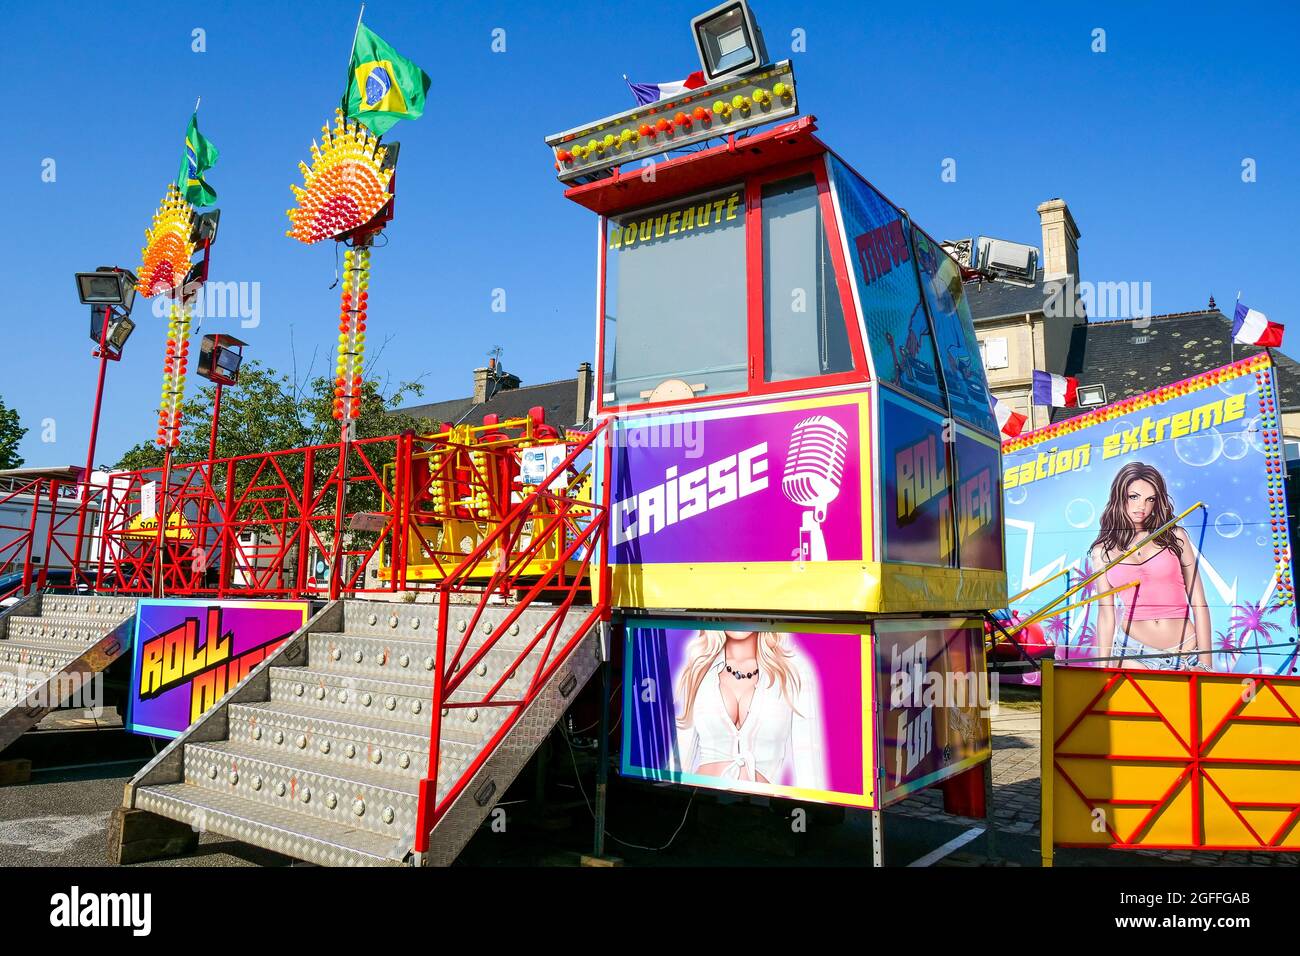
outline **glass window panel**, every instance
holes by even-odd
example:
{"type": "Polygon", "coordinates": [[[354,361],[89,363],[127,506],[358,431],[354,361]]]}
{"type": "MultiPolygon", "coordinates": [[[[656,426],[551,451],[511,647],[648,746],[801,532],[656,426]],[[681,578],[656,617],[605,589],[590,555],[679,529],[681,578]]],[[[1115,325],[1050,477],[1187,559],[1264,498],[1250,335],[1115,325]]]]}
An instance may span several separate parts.
{"type": "Polygon", "coordinates": [[[762,197],[764,290],[765,380],[771,382],[805,378],[853,370],[853,360],[814,178],[811,174],[764,187],[762,197]]]}
{"type": "Polygon", "coordinates": [[[879,379],[890,383],[946,409],[938,371],[937,351],[916,280],[904,217],[890,202],[833,156],[830,165],[839,201],[875,371],[879,379]]]}
{"type": "Polygon", "coordinates": [[[672,205],[610,218],[606,232],[605,401],[634,404],[646,401],[661,387],[654,400],[688,397],[676,380],[700,398],[746,390],[748,365],[744,190],[739,186],[672,205]]]}
{"type": "Polygon", "coordinates": [[[931,315],[940,352],[951,411],[953,415],[991,434],[997,433],[996,423],[989,405],[987,384],[969,309],[964,299],[960,270],[955,261],[936,243],[918,229],[913,228],[914,243],[922,286],[931,315]]]}

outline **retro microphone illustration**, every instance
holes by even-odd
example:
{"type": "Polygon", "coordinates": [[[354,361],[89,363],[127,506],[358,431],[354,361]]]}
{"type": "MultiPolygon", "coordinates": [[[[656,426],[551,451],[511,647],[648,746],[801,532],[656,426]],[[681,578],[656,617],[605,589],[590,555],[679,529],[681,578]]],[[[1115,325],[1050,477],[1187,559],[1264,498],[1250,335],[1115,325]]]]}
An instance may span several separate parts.
{"type": "Polygon", "coordinates": [[[839,495],[848,443],[848,434],[839,423],[826,416],[816,415],[798,422],[792,432],[781,485],[783,493],[792,503],[805,507],[799,533],[799,560],[828,561],[826,545],[821,526],[825,520],[827,506],[839,495]]]}

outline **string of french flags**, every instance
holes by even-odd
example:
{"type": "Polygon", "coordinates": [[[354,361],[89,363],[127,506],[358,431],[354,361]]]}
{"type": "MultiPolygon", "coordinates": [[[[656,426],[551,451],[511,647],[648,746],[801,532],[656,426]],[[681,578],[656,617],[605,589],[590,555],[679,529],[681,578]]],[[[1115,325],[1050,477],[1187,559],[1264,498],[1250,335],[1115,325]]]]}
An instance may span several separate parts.
{"type": "MultiPolygon", "coordinates": [[[[1281,346],[1285,327],[1268,319],[1266,315],[1238,301],[1234,315],[1233,329],[1233,343],[1268,348],[1281,346]]],[[[1078,378],[1071,376],[1058,375],[1039,370],[1033,370],[1031,397],[1032,404],[1060,408],[1077,407],[1078,378]]],[[[1028,420],[1028,416],[1012,409],[1010,405],[990,393],[990,404],[1002,433],[1009,437],[1019,436],[1028,420]]]]}

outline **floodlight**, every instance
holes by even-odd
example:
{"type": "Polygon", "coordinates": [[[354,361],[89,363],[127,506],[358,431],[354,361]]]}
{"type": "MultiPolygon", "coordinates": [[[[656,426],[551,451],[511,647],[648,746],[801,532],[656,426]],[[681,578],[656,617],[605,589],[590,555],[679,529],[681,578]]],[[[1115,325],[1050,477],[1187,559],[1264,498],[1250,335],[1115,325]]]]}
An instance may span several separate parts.
{"type": "Polygon", "coordinates": [[[707,82],[758,69],[767,63],[767,54],[761,33],[745,0],[731,0],[691,19],[692,32],[707,82]]]}
{"type": "Polygon", "coordinates": [[[248,344],[230,335],[222,334],[204,335],[201,341],[197,369],[199,375],[219,385],[233,385],[237,383],[240,366],[242,362],[242,347],[248,344]]]}
{"type": "Polygon", "coordinates": [[[220,209],[213,209],[196,216],[192,233],[192,241],[197,245],[204,243],[214,244],[216,240],[220,216],[220,209]]]}
{"type": "Polygon", "coordinates": [[[94,272],[76,273],[79,299],[83,305],[116,305],[129,313],[133,305],[135,293],[136,276],[129,271],[112,267],[100,267],[94,272]]]}
{"type": "Polygon", "coordinates": [[[128,316],[115,312],[110,305],[91,305],[90,337],[98,346],[103,335],[103,324],[105,315],[109,315],[109,324],[107,334],[102,340],[112,353],[121,354],[127,340],[134,330],[135,324],[128,316]]]}

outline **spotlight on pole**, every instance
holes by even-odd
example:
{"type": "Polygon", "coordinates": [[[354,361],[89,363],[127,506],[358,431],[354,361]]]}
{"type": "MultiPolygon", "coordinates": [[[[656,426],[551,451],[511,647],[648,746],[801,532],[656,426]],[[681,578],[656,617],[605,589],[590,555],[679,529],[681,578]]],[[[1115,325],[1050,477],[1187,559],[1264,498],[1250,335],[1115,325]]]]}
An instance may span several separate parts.
{"type": "Polygon", "coordinates": [[[196,246],[205,243],[214,244],[216,240],[220,215],[220,209],[213,209],[196,216],[192,236],[196,246]]]}
{"type": "Polygon", "coordinates": [[[79,298],[82,304],[91,305],[112,305],[120,307],[124,312],[129,314],[133,306],[135,294],[136,277],[131,271],[113,267],[100,267],[94,272],[76,274],[79,298]]]}
{"type": "Polygon", "coordinates": [[[135,324],[128,316],[114,313],[109,305],[91,305],[91,314],[90,337],[97,344],[102,341],[108,349],[110,359],[116,359],[120,357],[126,342],[134,330],[135,324]],[[109,323],[106,335],[103,326],[106,315],[109,323]]]}
{"type": "Polygon", "coordinates": [[[198,374],[216,385],[214,398],[208,460],[215,461],[223,387],[237,384],[242,358],[242,348],[247,344],[231,335],[223,334],[204,335],[201,341],[197,368],[198,374]]]}
{"type": "Polygon", "coordinates": [[[199,375],[218,385],[236,385],[242,360],[242,348],[247,344],[231,335],[221,334],[204,335],[201,341],[197,370],[199,375]]]}
{"type": "Polygon", "coordinates": [[[79,300],[91,308],[90,338],[103,348],[103,358],[115,361],[120,359],[125,343],[134,330],[135,324],[129,317],[135,298],[136,276],[128,270],[104,266],[93,272],[76,274],[79,300]]]}
{"type": "Polygon", "coordinates": [[[767,63],[767,53],[761,32],[747,3],[743,0],[731,0],[693,18],[691,22],[692,32],[707,83],[757,69],[767,63]]]}

